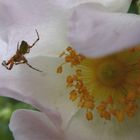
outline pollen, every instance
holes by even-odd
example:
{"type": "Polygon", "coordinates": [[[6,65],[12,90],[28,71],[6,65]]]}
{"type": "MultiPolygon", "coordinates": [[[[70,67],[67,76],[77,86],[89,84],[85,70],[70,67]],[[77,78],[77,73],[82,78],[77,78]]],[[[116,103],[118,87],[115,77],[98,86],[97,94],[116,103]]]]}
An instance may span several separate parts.
{"type": "Polygon", "coordinates": [[[136,115],[139,110],[139,106],[138,104],[140,97],[140,51],[139,47],[137,47],[104,57],[96,59],[86,57],[82,55],[77,52],[71,47],[67,47],[60,55],[59,57],[63,58],[64,62],[58,66],[57,71],[58,74],[62,74],[65,69],[63,66],[68,65],[72,69],[73,73],[66,76],[66,86],[69,90],[69,100],[76,103],[78,108],[83,110],[85,113],[85,118],[89,121],[94,120],[93,114],[99,116],[100,118],[108,121],[114,119],[119,122],[124,122],[128,118],[132,118],[136,115]]]}
{"type": "Polygon", "coordinates": [[[90,111],[89,110],[86,114],[86,117],[88,121],[92,120],[93,118],[93,113],[90,111]]]}

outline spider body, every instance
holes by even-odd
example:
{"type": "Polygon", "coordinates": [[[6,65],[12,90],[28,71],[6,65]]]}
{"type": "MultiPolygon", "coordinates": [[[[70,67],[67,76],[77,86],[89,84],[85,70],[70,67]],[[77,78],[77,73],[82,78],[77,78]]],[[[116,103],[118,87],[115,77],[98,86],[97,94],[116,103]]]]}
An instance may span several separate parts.
{"type": "Polygon", "coordinates": [[[21,43],[19,50],[19,53],[23,54],[24,56],[25,54],[30,52],[30,48],[27,42],[23,40],[21,43]]]}
{"type": "Polygon", "coordinates": [[[12,56],[7,62],[5,61],[2,62],[2,64],[6,69],[10,70],[12,69],[14,65],[22,64],[26,64],[31,68],[40,72],[41,72],[41,71],[31,66],[28,62],[28,61],[24,55],[30,52],[30,49],[38,42],[40,38],[39,39],[39,35],[37,31],[38,30],[35,30],[37,35],[37,38],[32,45],[30,45],[25,41],[23,40],[20,45],[19,47],[19,43],[18,41],[17,48],[15,55],[12,56]]]}

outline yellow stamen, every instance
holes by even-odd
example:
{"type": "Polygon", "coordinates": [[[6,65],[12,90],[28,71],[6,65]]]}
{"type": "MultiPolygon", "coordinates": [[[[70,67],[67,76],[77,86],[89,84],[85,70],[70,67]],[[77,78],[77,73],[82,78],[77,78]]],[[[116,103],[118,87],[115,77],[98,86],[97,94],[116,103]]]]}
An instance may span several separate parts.
{"type": "Polygon", "coordinates": [[[90,101],[85,101],[84,103],[84,107],[88,109],[91,109],[91,111],[94,107],[94,102],[91,100],[92,101],[88,100],[90,101]]]}
{"type": "Polygon", "coordinates": [[[59,66],[57,69],[57,73],[62,73],[63,69],[62,66],[59,66]]]}
{"type": "Polygon", "coordinates": [[[120,122],[124,121],[125,115],[123,111],[118,111],[120,110],[116,111],[116,117],[119,122],[120,122]]]}
{"type": "Polygon", "coordinates": [[[101,113],[101,117],[102,117],[107,120],[111,120],[111,116],[110,112],[106,111],[102,111],[101,113]]]}
{"type": "Polygon", "coordinates": [[[70,100],[75,101],[77,98],[77,92],[74,90],[70,92],[70,98],[69,96],[70,100]]]}
{"type": "Polygon", "coordinates": [[[65,55],[65,51],[64,51],[58,56],[61,57],[65,55]]]}
{"type": "Polygon", "coordinates": [[[57,73],[63,73],[63,64],[69,64],[72,69],[75,70],[73,74],[67,76],[66,82],[66,86],[70,89],[69,98],[72,101],[76,101],[78,107],[86,110],[86,117],[88,121],[93,119],[93,113],[96,109],[101,118],[107,120],[111,120],[113,117],[120,122],[124,121],[126,117],[130,118],[134,117],[138,110],[138,105],[137,103],[140,98],[140,50],[138,47],[105,57],[96,59],[87,58],[82,55],[78,54],[72,47],[68,47],[65,51],[60,54],[60,57],[64,57],[64,63],[60,65],[57,69],[57,73]]]}
{"type": "Polygon", "coordinates": [[[93,118],[93,113],[90,111],[89,110],[86,114],[86,117],[88,121],[92,120],[93,118]]]}

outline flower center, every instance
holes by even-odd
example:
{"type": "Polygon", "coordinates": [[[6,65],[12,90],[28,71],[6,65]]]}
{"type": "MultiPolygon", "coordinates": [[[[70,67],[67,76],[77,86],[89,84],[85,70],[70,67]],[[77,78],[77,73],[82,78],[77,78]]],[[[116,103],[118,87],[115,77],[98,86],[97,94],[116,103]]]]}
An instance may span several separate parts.
{"type": "Polygon", "coordinates": [[[105,61],[104,61],[98,65],[98,67],[96,69],[96,74],[97,78],[100,82],[106,86],[117,87],[121,85],[121,83],[122,85],[125,79],[123,78],[125,74],[126,77],[125,66],[123,63],[121,63],[116,60],[107,60],[105,61]]]}
{"type": "Polygon", "coordinates": [[[126,117],[134,117],[138,109],[138,105],[137,103],[139,99],[140,95],[139,89],[140,83],[140,53],[139,48],[136,48],[115,54],[106,57],[95,59],[87,58],[79,54],[73,49],[69,46],[60,56],[60,57],[64,56],[65,60],[66,61],[57,68],[57,73],[63,73],[63,64],[69,63],[71,67],[75,72],[67,76],[66,82],[66,86],[71,90],[69,94],[69,99],[72,101],[77,101],[78,107],[86,110],[86,116],[87,120],[93,120],[95,109],[101,118],[106,120],[110,120],[114,117],[120,122],[124,121],[126,117]]]}

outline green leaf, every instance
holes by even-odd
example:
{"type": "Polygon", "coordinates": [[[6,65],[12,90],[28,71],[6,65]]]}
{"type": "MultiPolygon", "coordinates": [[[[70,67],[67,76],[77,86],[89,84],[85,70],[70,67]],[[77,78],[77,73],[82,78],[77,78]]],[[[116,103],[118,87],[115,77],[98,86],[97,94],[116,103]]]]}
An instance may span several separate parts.
{"type": "Polygon", "coordinates": [[[138,11],[139,7],[138,9],[138,3],[137,5],[138,1],[139,0],[133,0],[129,9],[128,13],[140,14],[139,13],[139,9],[138,11]]]}

